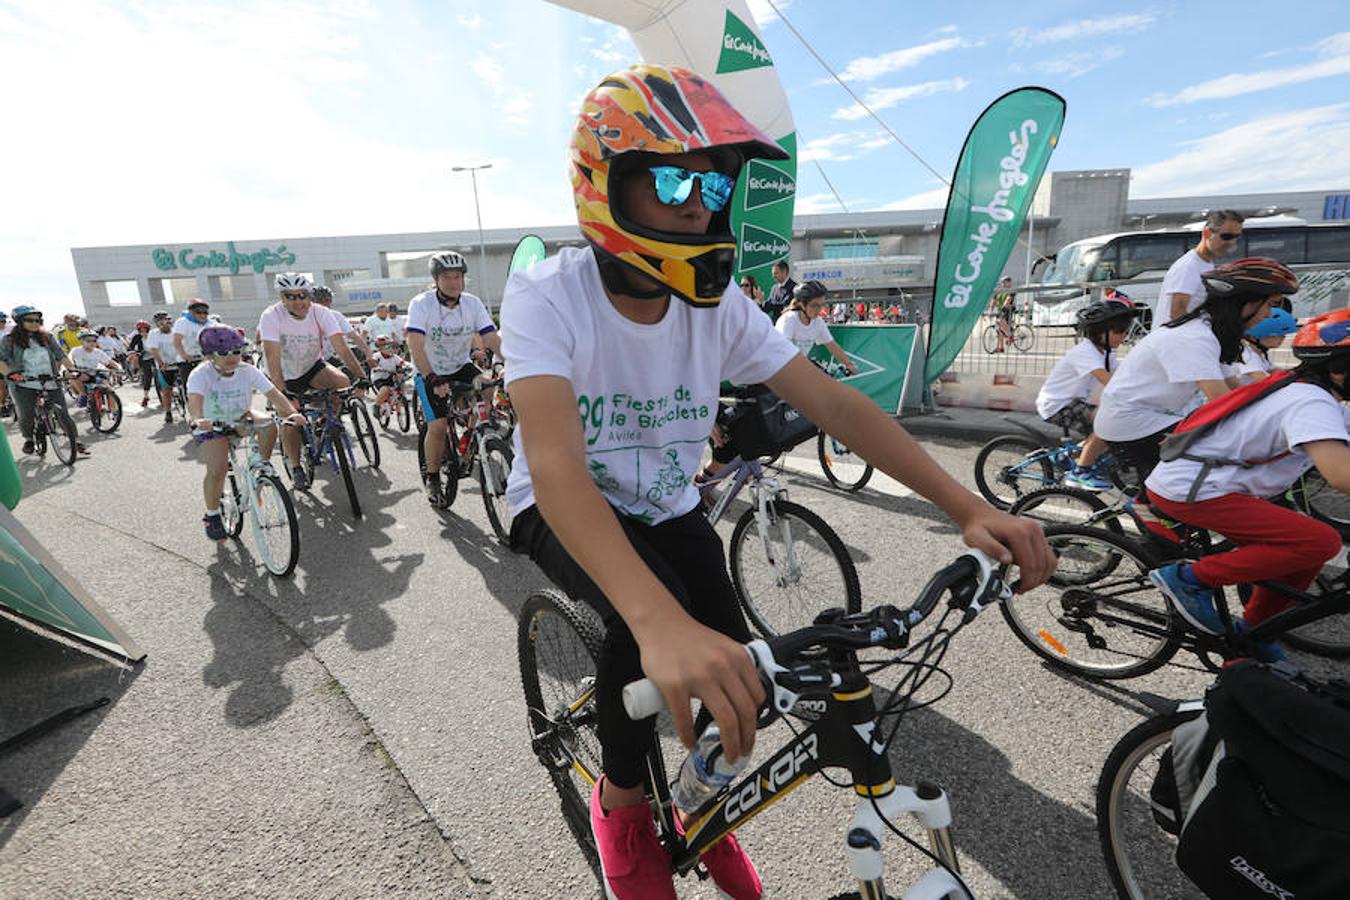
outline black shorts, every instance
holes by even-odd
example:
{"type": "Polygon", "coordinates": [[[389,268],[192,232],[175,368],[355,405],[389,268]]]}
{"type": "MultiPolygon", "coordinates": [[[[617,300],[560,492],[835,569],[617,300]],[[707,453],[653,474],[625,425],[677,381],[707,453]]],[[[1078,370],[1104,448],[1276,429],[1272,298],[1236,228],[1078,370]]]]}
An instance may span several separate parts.
{"type": "Polygon", "coordinates": [[[307,391],[313,378],[328,366],[324,360],[319,360],[308,370],[296,378],[285,380],[285,392],[297,396],[301,395],[307,391]]]}
{"type": "Polygon", "coordinates": [[[170,366],[172,367],[158,369],[158,375],[161,387],[166,388],[171,388],[175,386],[178,374],[178,366],[170,366]]]}
{"type": "MultiPolygon", "coordinates": [[[[440,396],[433,391],[426,378],[419,374],[416,379],[416,391],[422,403],[424,413],[428,420],[443,418],[448,414],[450,395],[440,396]]],[[[438,383],[450,382],[471,385],[474,378],[483,373],[474,364],[468,363],[455,372],[445,376],[436,376],[438,383]]]]}
{"type": "Polygon", "coordinates": [[[1080,397],[1075,399],[1055,413],[1044,420],[1049,423],[1063,429],[1076,438],[1083,438],[1092,433],[1092,423],[1097,408],[1080,397]]]}

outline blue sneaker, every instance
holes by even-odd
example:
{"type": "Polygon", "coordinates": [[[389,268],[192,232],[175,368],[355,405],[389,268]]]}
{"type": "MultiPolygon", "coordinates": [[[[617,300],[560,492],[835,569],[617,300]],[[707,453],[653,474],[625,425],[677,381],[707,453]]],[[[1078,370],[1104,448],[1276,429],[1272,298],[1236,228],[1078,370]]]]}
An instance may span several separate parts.
{"type": "MultiPolygon", "coordinates": [[[[1254,641],[1254,657],[1259,661],[1265,663],[1274,663],[1287,662],[1288,658],[1282,647],[1276,641],[1254,641]]],[[[1236,632],[1241,634],[1247,631],[1249,627],[1244,620],[1238,620],[1234,623],[1236,632]]]]}
{"type": "Polygon", "coordinates": [[[77,404],[78,408],[85,408],[87,405],[87,395],[81,394],[77,399],[77,404]]]}
{"type": "Polygon", "coordinates": [[[1223,634],[1224,628],[1216,609],[1213,590],[1203,586],[1193,586],[1180,576],[1181,563],[1173,563],[1148,572],[1150,579],[1171,602],[1178,613],[1196,629],[1212,635],[1223,634]]]}
{"type": "Polygon", "coordinates": [[[1114,486],[1108,481],[1101,477],[1096,467],[1086,469],[1079,466],[1075,466],[1065,477],[1064,484],[1094,492],[1102,492],[1110,489],[1114,486]]]}
{"type": "Polygon", "coordinates": [[[214,515],[205,515],[202,520],[205,527],[206,536],[210,540],[218,542],[222,542],[228,539],[228,534],[224,526],[221,515],[218,513],[214,515]]]}

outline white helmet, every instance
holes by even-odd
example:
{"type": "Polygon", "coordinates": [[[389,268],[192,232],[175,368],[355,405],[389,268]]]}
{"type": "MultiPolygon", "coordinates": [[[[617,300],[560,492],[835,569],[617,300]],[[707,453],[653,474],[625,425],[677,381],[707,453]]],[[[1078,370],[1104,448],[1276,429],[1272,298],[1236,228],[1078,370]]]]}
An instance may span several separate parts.
{"type": "Polygon", "coordinates": [[[430,273],[433,277],[445,271],[454,271],[467,272],[467,264],[463,256],[456,251],[448,250],[437,253],[430,257],[428,264],[430,273]]]}
{"type": "Polygon", "coordinates": [[[308,292],[313,288],[313,283],[309,276],[303,273],[291,272],[279,273],[275,278],[275,285],[278,292],[291,291],[304,291],[308,292]]]}

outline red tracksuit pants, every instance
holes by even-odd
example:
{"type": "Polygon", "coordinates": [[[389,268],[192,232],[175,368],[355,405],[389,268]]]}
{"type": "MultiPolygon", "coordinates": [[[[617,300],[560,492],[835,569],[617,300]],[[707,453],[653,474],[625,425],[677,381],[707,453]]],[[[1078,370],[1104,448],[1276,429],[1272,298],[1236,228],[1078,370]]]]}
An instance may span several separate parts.
{"type": "MultiPolygon", "coordinates": [[[[1203,557],[1191,566],[1199,581],[1210,587],[1230,586],[1260,580],[1278,581],[1304,590],[1323,568],[1342,548],[1341,537],[1334,528],[1307,515],[1256,497],[1234,493],[1190,504],[1171,501],[1149,491],[1148,497],[1163,513],[1182,522],[1219,533],[1237,546],[1235,550],[1203,557]]],[[[1277,592],[1257,586],[1245,608],[1244,617],[1249,625],[1255,625],[1288,608],[1295,602],[1277,592]]]]}

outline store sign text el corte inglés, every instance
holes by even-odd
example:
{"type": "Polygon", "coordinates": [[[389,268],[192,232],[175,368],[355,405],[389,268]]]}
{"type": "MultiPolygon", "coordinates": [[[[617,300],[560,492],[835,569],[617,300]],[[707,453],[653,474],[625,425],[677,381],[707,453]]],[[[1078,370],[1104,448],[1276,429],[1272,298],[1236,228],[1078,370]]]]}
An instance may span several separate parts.
{"type": "Polygon", "coordinates": [[[262,273],[267,266],[293,265],[296,258],[283,243],[274,249],[266,248],[251,252],[241,252],[236,249],[234,242],[229,241],[225,250],[211,249],[199,251],[189,246],[175,251],[162,247],[155,248],[152,252],[152,260],[159,271],[210,269],[227,269],[232,274],[236,274],[243,268],[251,268],[256,273],[262,273]]]}

